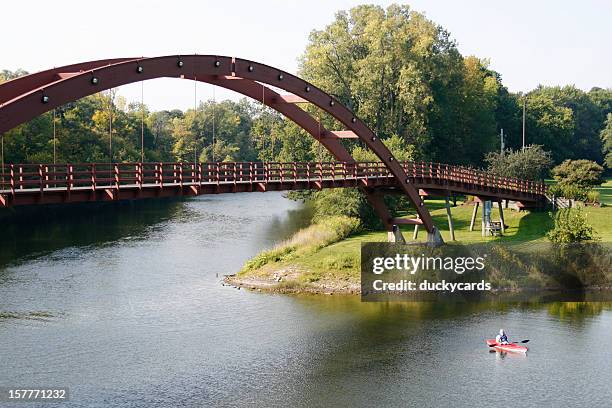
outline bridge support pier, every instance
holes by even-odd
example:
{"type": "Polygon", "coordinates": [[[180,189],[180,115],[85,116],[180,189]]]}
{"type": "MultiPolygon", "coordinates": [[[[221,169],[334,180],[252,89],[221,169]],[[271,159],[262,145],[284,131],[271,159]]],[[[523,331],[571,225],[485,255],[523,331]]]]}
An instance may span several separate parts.
{"type": "Polygon", "coordinates": [[[487,226],[486,205],[486,201],[483,201],[482,215],[481,220],[481,236],[484,237],[486,236],[487,230],[487,226]]]}
{"type": "MultiPolygon", "coordinates": [[[[502,235],[506,234],[505,233],[505,223],[503,211],[502,200],[499,200],[498,203],[499,214],[500,218],[501,230],[502,235]]],[[[506,202],[507,204],[507,199],[506,202]]]]}
{"type": "Polygon", "coordinates": [[[474,205],[474,207],[470,223],[469,231],[473,231],[476,217],[479,205],[479,203],[477,200],[474,205]]]}
{"type": "Polygon", "coordinates": [[[455,238],[454,227],[451,212],[450,200],[448,194],[446,197],[446,209],[449,228],[450,237],[451,241],[455,241],[455,238]]]}
{"type": "Polygon", "coordinates": [[[436,247],[441,245],[445,243],[437,227],[434,227],[433,231],[432,232],[428,232],[427,239],[427,245],[434,246],[436,247]]]}
{"type": "Polygon", "coordinates": [[[398,225],[393,225],[391,231],[388,231],[388,242],[395,243],[406,243],[406,241],[398,225]]]}

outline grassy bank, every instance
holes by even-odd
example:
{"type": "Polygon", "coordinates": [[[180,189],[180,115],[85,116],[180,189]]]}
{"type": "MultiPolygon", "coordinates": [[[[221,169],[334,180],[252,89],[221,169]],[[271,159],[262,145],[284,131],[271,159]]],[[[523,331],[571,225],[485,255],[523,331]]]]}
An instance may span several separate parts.
{"type": "MultiPolygon", "coordinates": [[[[385,242],[388,234],[384,231],[359,231],[356,227],[356,220],[340,216],[309,227],[298,232],[294,237],[270,250],[261,253],[247,263],[234,279],[233,283],[249,287],[271,289],[283,291],[358,291],[360,275],[360,243],[365,242],[385,242]]],[[[481,237],[479,217],[474,230],[470,232],[469,227],[473,206],[459,201],[452,211],[457,243],[474,243],[495,241],[513,243],[536,242],[547,242],[546,233],[554,225],[551,215],[545,211],[521,212],[504,210],[505,221],[508,227],[503,237],[481,237]]],[[[603,207],[586,207],[585,211],[589,222],[594,228],[599,239],[604,242],[612,242],[612,180],[609,180],[599,189],[603,207]]],[[[435,223],[439,228],[445,241],[450,242],[446,211],[443,200],[428,200],[427,204],[435,223]]],[[[402,232],[407,240],[412,239],[413,227],[402,225],[402,232]]],[[[425,231],[420,231],[417,241],[426,241],[425,231]]],[[[493,208],[493,217],[498,217],[498,210],[493,208]]]]}

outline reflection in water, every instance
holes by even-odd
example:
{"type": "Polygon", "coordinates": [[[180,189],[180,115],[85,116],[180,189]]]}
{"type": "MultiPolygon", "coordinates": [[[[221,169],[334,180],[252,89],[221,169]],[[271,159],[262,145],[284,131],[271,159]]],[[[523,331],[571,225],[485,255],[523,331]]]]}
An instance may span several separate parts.
{"type": "Polygon", "coordinates": [[[0,267],[33,255],[40,256],[53,251],[68,247],[93,245],[98,246],[121,239],[138,239],[150,227],[171,219],[178,220],[192,216],[180,200],[169,199],[165,200],[146,200],[104,203],[78,204],[66,206],[30,207],[20,207],[0,211],[0,220],[3,230],[3,240],[0,255],[0,267]]]}
{"type": "Polygon", "coordinates": [[[547,305],[548,312],[552,315],[557,317],[563,321],[582,321],[588,318],[594,317],[600,314],[605,310],[612,310],[612,302],[555,302],[547,305]]]}
{"type": "Polygon", "coordinates": [[[249,257],[281,240],[309,221],[309,211],[276,193],[208,196],[180,201],[141,202],[124,206],[90,207],[59,214],[25,221],[2,220],[10,246],[0,257],[0,386],[44,384],[70,387],[72,396],[66,407],[271,406],[321,407],[336,406],[481,406],[499,404],[500,396],[518,406],[604,406],[612,399],[610,365],[612,350],[596,346],[612,335],[611,304],[469,303],[361,303],[358,296],[287,296],[244,291],[222,286],[220,275],[236,272],[249,257]],[[504,327],[513,340],[531,339],[528,358],[491,353],[484,342],[504,327]]]}

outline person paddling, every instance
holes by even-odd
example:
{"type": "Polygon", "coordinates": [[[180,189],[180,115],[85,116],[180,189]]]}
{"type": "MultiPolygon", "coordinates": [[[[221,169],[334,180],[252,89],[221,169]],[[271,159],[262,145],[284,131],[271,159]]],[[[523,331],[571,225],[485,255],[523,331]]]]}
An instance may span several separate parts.
{"type": "Polygon", "coordinates": [[[502,344],[504,345],[509,344],[509,342],[506,334],[504,330],[505,329],[500,329],[499,333],[496,337],[496,341],[498,344],[502,344]]]}

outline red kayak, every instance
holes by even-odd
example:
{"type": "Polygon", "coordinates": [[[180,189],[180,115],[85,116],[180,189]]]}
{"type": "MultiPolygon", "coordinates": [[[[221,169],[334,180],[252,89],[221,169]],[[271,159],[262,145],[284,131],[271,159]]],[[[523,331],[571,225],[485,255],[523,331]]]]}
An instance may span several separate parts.
{"type": "Polygon", "coordinates": [[[487,344],[489,345],[491,349],[496,349],[496,350],[512,352],[526,353],[528,350],[528,348],[524,346],[517,344],[509,343],[511,344],[501,344],[497,343],[495,339],[488,339],[490,340],[486,340],[487,344]]]}

